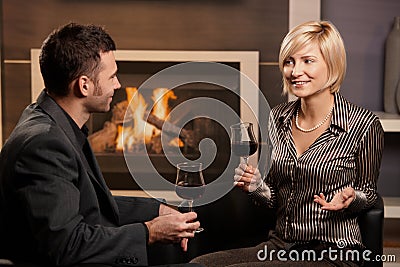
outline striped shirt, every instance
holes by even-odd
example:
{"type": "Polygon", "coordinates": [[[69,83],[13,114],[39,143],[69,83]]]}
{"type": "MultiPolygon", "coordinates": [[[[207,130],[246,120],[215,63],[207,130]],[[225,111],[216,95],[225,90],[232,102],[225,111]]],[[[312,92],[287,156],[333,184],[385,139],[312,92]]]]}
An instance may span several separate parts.
{"type": "Polygon", "coordinates": [[[382,155],[384,134],[380,121],[373,113],[350,103],[340,93],[335,93],[334,100],[334,107],[329,128],[302,154],[298,158],[292,135],[292,120],[300,104],[300,100],[282,104],[272,109],[270,119],[270,141],[272,145],[271,167],[262,185],[251,194],[257,201],[277,209],[277,217],[276,232],[284,240],[288,242],[307,242],[313,240],[343,245],[344,241],[348,246],[362,246],[361,236],[357,218],[359,212],[372,206],[377,198],[377,183],[382,155]],[[338,211],[321,210],[321,205],[314,202],[314,194],[324,193],[328,203],[339,192],[350,186],[355,189],[356,197],[346,210],[338,211]]]}

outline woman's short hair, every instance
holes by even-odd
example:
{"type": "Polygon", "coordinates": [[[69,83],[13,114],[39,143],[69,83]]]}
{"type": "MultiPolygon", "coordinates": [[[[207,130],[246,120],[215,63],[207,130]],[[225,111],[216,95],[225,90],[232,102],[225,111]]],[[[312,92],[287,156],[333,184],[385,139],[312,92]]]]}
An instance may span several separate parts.
{"type": "MultiPolygon", "coordinates": [[[[283,40],[281,46],[279,56],[279,68],[283,74],[284,65],[286,60],[306,45],[313,43],[317,44],[324,59],[327,65],[328,71],[328,80],[325,88],[329,86],[331,93],[339,91],[341,85],[344,79],[346,71],[346,54],[343,40],[339,32],[331,22],[325,21],[311,21],[299,25],[290,30],[283,40]]],[[[290,91],[290,82],[283,76],[283,93],[286,94],[290,91]]]]}

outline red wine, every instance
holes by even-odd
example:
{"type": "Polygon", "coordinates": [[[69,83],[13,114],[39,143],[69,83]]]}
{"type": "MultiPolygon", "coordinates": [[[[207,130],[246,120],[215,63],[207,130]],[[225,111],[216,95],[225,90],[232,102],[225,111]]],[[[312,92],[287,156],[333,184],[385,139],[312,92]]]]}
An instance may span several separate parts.
{"type": "Polygon", "coordinates": [[[237,156],[244,157],[252,155],[256,152],[259,144],[253,141],[244,141],[242,142],[236,142],[232,143],[232,149],[233,153],[237,155],[237,156]]]}
{"type": "Polygon", "coordinates": [[[204,193],[205,189],[205,186],[200,184],[193,184],[183,183],[179,183],[175,188],[176,194],[180,197],[184,199],[191,200],[200,198],[204,193]]]}

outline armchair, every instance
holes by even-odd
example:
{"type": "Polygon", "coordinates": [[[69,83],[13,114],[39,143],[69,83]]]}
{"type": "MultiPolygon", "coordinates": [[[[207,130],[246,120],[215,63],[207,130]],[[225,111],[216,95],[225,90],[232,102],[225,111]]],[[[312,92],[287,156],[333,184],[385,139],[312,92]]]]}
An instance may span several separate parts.
{"type": "MultiPolygon", "coordinates": [[[[382,197],[379,194],[377,201],[373,207],[365,212],[359,216],[359,223],[361,231],[362,239],[364,244],[368,250],[372,251],[372,254],[368,256],[371,259],[375,258],[376,255],[383,255],[383,237],[384,215],[384,205],[382,197]]],[[[370,261],[364,263],[364,266],[369,267],[378,267],[383,266],[383,262],[370,261]]]]}

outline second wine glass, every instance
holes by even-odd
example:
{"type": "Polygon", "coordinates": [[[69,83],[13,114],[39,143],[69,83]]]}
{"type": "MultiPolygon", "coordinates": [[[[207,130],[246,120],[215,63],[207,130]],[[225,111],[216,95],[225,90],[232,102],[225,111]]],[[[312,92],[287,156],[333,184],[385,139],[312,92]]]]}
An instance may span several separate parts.
{"type": "MultiPolygon", "coordinates": [[[[187,201],[188,205],[189,211],[193,211],[193,200],[200,198],[204,194],[205,190],[205,184],[202,171],[202,163],[183,162],[177,164],[177,175],[175,187],[176,194],[183,199],[187,201]]],[[[198,233],[204,230],[203,228],[199,228],[194,231],[198,233]]]]}
{"type": "Polygon", "coordinates": [[[241,123],[235,124],[230,127],[231,131],[231,142],[232,152],[238,156],[244,158],[245,163],[248,164],[248,157],[252,155],[257,151],[258,147],[258,143],[256,138],[254,134],[253,124],[249,122],[243,122],[241,123]]]}

